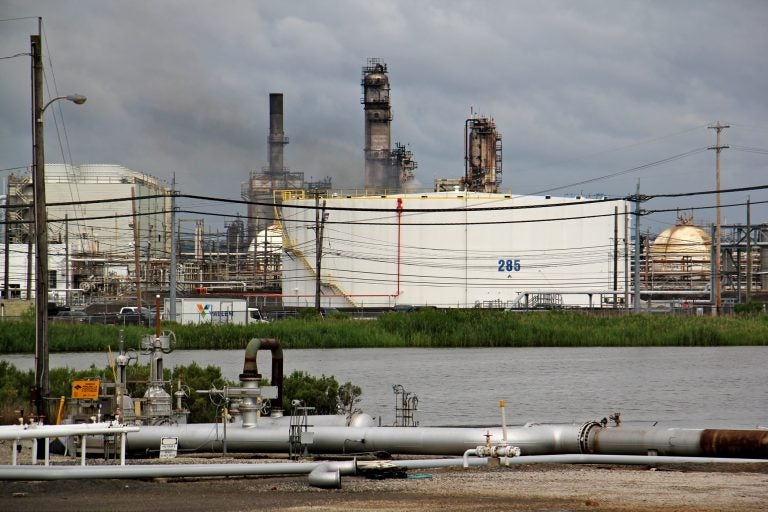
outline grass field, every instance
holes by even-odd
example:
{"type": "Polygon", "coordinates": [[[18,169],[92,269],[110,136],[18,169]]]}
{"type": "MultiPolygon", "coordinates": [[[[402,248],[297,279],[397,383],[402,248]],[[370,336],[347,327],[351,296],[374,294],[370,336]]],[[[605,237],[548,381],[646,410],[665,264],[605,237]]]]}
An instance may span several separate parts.
{"type": "MultiPolygon", "coordinates": [[[[506,313],[498,310],[426,310],[406,313],[387,313],[374,320],[356,320],[338,314],[324,319],[312,316],[285,319],[266,324],[238,325],[181,325],[165,322],[162,329],[174,331],[179,349],[241,349],[253,338],[279,338],[284,348],[477,347],[693,346],[765,345],[768,338],[768,314],[714,317],[679,316],[662,314],[646,315],[605,316],[579,312],[506,313]]],[[[49,346],[51,352],[98,351],[117,348],[120,328],[124,330],[127,347],[137,347],[142,336],[153,333],[154,329],[138,326],[124,326],[51,323],[49,327],[49,346]]],[[[34,322],[30,317],[17,320],[6,320],[0,323],[0,353],[34,353],[34,322]]]]}

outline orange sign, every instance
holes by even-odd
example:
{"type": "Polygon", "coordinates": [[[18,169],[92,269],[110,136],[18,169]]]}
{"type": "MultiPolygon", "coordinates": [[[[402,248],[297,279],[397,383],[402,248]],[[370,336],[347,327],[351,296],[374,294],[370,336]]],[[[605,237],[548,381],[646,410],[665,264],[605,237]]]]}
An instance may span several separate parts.
{"type": "Polygon", "coordinates": [[[99,393],[99,380],[80,380],[72,382],[72,399],[98,399],[99,393]]]}

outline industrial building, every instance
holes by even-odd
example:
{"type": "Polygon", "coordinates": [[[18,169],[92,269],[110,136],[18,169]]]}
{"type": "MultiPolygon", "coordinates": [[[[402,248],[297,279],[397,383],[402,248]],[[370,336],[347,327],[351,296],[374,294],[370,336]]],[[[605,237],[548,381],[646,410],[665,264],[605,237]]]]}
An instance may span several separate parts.
{"type": "Polygon", "coordinates": [[[599,199],[519,196],[459,191],[360,197],[328,197],[318,217],[314,199],[285,200],[281,209],[284,248],[283,265],[283,305],[290,307],[313,307],[318,286],[317,266],[321,268],[319,276],[320,302],[323,307],[354,308],[380,308],[401,305],[448,307],[533,307],[596,306],[623,296],[626,290],[626,241],[614,245],[615,231],[623,233],[630,207],[623,201],[599,199]]]}
{"type": "MultiPolygon", "coordinates": [[[[83,165],[47,164],[45,169],[50,269],[49,276],[52,298],[62,298],[69,293],[77,297],[99,291],[121,296],[133,288],[136,280],[135,271],[137,259],[143,280],[159,284],[167,282],[167,261],[170,250],[170,189],[155,178],[117,165],[83,165]],[[155,263],[165,261],[164,265],[155,263]]],[[[33,183],[29,176],[12,176],[8,180],[6,216],[8,220],[4,251],[10,255],[7,266],[1,269],[3,289],[14,290],[7,296],[29,296],[27,289],[34,280],[34,265],[29,264],[34,254],[33,214],[33,183]]]]}

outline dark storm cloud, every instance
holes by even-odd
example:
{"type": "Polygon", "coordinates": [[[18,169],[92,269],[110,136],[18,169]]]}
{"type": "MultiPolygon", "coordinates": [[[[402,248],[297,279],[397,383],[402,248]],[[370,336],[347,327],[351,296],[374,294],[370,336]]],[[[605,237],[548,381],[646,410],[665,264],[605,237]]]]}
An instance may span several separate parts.
{"type": "MultiPolygon", "coordinates": [[[[714,153],[705,151],[667,164],[583,185],[568,186],[715,144],[714,133],[705,126],[720,119],[734,126],[723,135],[734,146],[767,148],[768,107],[762,97],[768,85],[768,72],[761,63],[768,47],[768,5],[763,2],[638,2],[430,1],[242,2],[166,1],[162,2],[30,1],[4,1],[0,19],[42,15],[53,76],[59,93],[83,92],[89,100],[83,107],[63,106],[72,163],[115,163],[168,180],[175,172],[181,191],[238,198],[242,180],[267,163],[268,93],[281,91],[285,96],[286,165],[315,179],[332,176],[336,187],[351,188],[361,185],[363,134],[360,74],[367,57],[382,57],[389,65],[394,113],[393,140],[408,143],[418,163],[417,180],[428,188],[435,177],[458,177],[463,171],[463,125],[471,110],[494,118],[504,137],[504,185],[521,194],[562,187],[557,193],[601,192],[619,196],[633,193],[638,178],[648,193],[713,188],[714,153]]],[[[0,61],[0,168],[30,164],[29,63],[26,57],[0,61]]],[[[730,151],[722,181],[724,188],[764,183],[765,154],[730,151]]],[[[27,51],[36,20],[0,21],[0,57],[27,51]]],[[[61,152],[48,145],[48,161],[62,161],[61,152]]],[[[54,126],[46,113],[47,131],[54,126]]]]}

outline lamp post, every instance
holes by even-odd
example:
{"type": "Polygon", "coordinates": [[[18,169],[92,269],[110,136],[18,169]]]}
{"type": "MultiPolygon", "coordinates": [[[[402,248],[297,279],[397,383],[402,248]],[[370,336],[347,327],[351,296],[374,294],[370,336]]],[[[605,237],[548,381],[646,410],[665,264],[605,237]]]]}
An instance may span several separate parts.
{"type": "Polygon", "coordinates": [[[53,102],[64,99],[79,104],[85,103],[87,97],[77,94],[56,97],[43,104],[43,79],[42,48],[40,35],[31,35],[33,93],[34,153],[33,157],[34,171],[33,183],[34,193],[34,226],[36,246],[35,331],[35,382],[33,392],[33,398],[38,416],[47,416],[47,409],[45,401],[50,392],[49,379],[48,328],[48,254],[47,223],[45,199],[44,158],[44,129],[43,116],[45,111],[53,102]]]}

